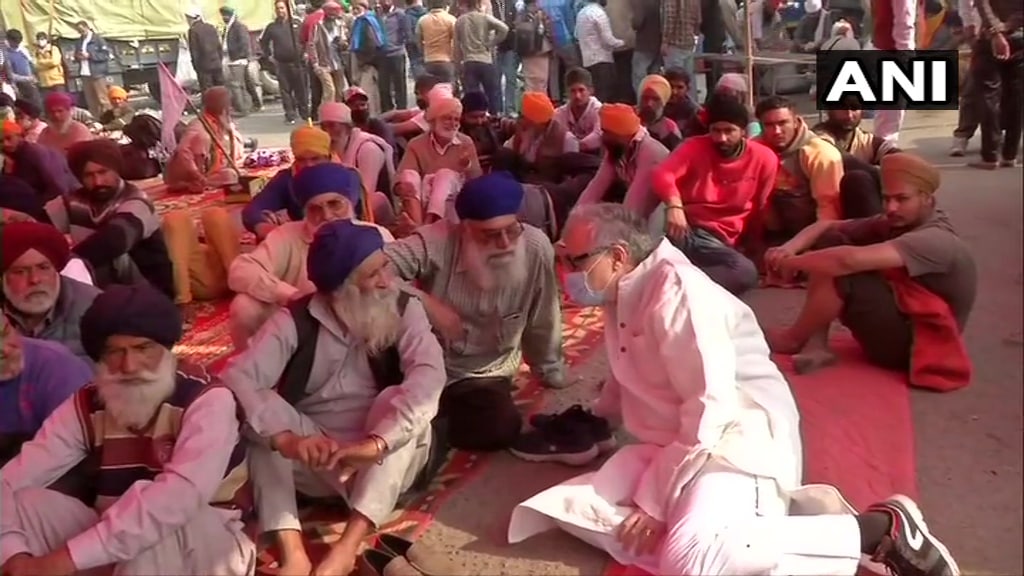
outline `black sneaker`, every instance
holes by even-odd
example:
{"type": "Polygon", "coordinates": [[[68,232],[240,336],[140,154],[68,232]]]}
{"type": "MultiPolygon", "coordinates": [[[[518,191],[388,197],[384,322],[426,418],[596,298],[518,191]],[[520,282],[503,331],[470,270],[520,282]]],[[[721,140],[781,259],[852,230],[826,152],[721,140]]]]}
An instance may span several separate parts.
{"type": "Polygon", "coordinates": [[[563,421],[569,424],[584,429],[602,454],[615,450],[616,442],[609,423],[606,419],[594,415],[577,403],[559,414],[535,414],[529,420],[530,425],[536,429],[544,429],[563,421]]]}
{"type": "Polygon", "coordinates": [[[913,500],[903,495],[896,495],[883,502],[871,506],[866,512],[883,512],[889,514],[892,519],[892,526],[872,556],[872,560],[884,565],[897,576],[960,576],[960,570],[948,549],[930,533],[919,508],[913,500]]]}
{"type": "Polygon", "coordinates": [[[601,454],[587,429],[573,421],[563,419],[550,422],[547,426],[533,429],[521,434],[509,449],[514,456],[530,462],[557,462],[572,466],[583,466],[594,460],[601,454]]]}

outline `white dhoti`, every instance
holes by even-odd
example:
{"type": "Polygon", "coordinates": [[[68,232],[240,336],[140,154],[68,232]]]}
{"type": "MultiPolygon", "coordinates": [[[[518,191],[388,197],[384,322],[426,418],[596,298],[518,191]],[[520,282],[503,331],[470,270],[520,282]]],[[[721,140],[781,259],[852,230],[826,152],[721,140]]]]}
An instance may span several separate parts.
{"type": "MultiPolygon", "coordinates": [[[[311,497],[343,496],[350,508],[367,517],[376,526],[382,525],[393,512],[399,496],[411,487],[417,476],[428,460],[431,438],[431,429],[428,425],[409,442],[386,456],[380,464],[374,464],[358,470],[349,478],[343,480],[341,470],[314,471],[297,462],[286,459],[269,448],[263,441],[250,447],[249,461],[261,531],[301,530],[295,495],[296,491],[311,497]]],[[[360,440],[364,436],[341,438],[326,431],[311,419],[297,411],[293,411],[289,429],[299,435],[324,434],[340,442],[360,440]]],[[[380,393],[368,413],[364,430],[371,430],[393,408],[391,398],[400,391],[398,387],[391,387],[380,393]]]]}
{"type": "MultiPolygon", "coordinates": [[[[239,512],[219,509],[204,505],[198,509],[188,523],[130,560],[117,564],[114,571],[116,576],[139,576],[197,574],[216,576],[244,576],[255,573],[256,549],[254,543],[244,534],[239,512]]],[[[78,500],[55,491],[41,488],[27,488],[15,492],[15,509],[3,512],[16,518],[17,527],[26,540],[29,555],[42,556],[66,544],[68,540],[86,531],[99,521],[99,514],[78,500]]]]}
{"type": "Polygon", "coordinates": [[[245,350],[249,340],[280,306],[275,303],[269,303],[261,301],[247,294],[239,293],[234,296],[229,307],[229,331],[235,351],[245,350]]]}
{"type": "Polygon", "coordinates": [[[455,199],[465,179],[460,173],[447,169],[442,169],[432,174],[422,176],[413,170],[406,170],[398,175],[399,182],[411,185],[417,193],[423,205],[425,214],[435,216],[441,219],[447,219],[453,222],[457,222],[454,206],[455,199]]]}
{"type": "Polygon", "coordinates": [[[790,494],[783,494],[775,480],[746,474],[713,460],[687,485],[666,519],[666,536],[657,554],[640,558],[623,549],[616,539],[615,529],[634,509],[617,503],[630,502],[642,475],[659,448],[647,444],[623,447],[596,472],[581,475],[538,494],[514,508],[508,536],[512,544],[555,526],[608,553],[620,564],[633,565],[654,574],[738,575],[854,576],[861,558],[859,528],[852,509],[832,486],[807,485],[790,494]]]}

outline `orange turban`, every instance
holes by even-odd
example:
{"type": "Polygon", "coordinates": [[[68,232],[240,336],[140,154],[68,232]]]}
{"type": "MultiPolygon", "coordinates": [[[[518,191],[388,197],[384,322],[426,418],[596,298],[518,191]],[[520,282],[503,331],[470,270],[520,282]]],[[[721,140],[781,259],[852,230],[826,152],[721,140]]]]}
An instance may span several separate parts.
{"type": "Polygon", "coordinates": [[[4,120],[2,126],[2,136],[13,135],[18,135],[23,134],[23,129],[16,121],[12,120],[4,120]]]}
{"type": "Polygon", "coordinates": [[[126,100],[128,95],[127,92],[124,88],[117,86],[113,86],[108,89],[108,97],[111,99],[117,99],[126,100]]]}
{"type": "Polygon", "coordinates": [[[641,121],[634,108],[631,106],[623,104],[603,104],[600,109],[599,114],[602,132],[603,131],[613,135],[628,138],[633,137],[641,128],[641,121]]]}
{"type": "Polygon", "coordinates": [[[545,124],[552,120],[555,113],[555,109],[550,99],[546,94],[538,92],[527,92],[523,94],[522,107],[522,114],[525,119],[535,124],[545,124]]]}
{"type": "Polygon", "coordinates": [[[640,95],[642,96],[645,91],[650,90],[657,94],[663,104],[668,102],[671,95],[671,86],[667,79],[660,75],[653,74],[645,77],[641,83],[640,95]]]}
{"type": "Polygon", "coordinates": [[[319,156],[326,157],[331,155],[331,140],[329,135],[321,129],[310,126],[302,126],[293,131],[290,137],[290,146],[293,153],[297,156],[319,156]]]}

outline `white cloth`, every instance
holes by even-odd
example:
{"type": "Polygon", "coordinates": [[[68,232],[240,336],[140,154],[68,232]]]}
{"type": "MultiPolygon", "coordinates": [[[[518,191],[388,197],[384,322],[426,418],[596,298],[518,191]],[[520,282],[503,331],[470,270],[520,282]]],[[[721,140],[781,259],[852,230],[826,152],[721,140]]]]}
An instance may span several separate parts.
{"type": "Polygon", "coordinates": [[[398,174],[399,182],[409,184],[416,190],[423,205],[425,213],[457,223],[458,219],[454,207],[455,198],[460,190],[465,178],[460,173],[447,169],[440,169],[434,173],[421,177],[419,173],[413,170],[405,170],[398,174]]]}
{"type": "MultiPolygon", "coordinates": [[[[893,23],[892,32],[894,45],[896,50],[914,50],[916,46],[916,36],[917,2],[913,0],[893,0],[893,23]]],[[[880,110],[876,112],[873,133],[879,137],[894,144],[898,143],[899,135],[905,116],[905,110],[880,110]]]]}
{"type": "MultiPolygon", "coordinates": [[[[87,57],[79,60],[80,68],[79,73],[81,77],[86,78],[91,77],[91,66],[87,57]]],[[[93,32],[89,31],[83,38],[79,47],[79,52],[87,55],[87,49],[93,38],[93,32]]]]}
{"type": "Polygon", "coordinates": [[[89,285],[94,285],[94,281],[86,264],[80,258],[71,258],[61,272],[61,275],[89,285]]]}
{"type": "Polygon", "coordinates": [[[585,68],[600,63],[614,63],[614,57],[613,52],[626,44],[614,36],[611,23],[605,8],[595,1],[586,5],[578,12],[575,29],[575,36],[578,40],[582,57],[582,64],[585,68]]]}
{"type": "MultiPolygon", "coordinates": [[[[724,466],[737,475],[771,482],[782,511],[787,497],[809,512],[837,514],[852,512],[834,488],[819,486],[801,487],[802,453],[797,409],[786,381],[770,358],[765,338],[751,309],[711,280],[665,239],[653,254],[619,282],[617,301],[605,308],[606,343],[612,378],[606,383],[601,403],[607,407],[609,397],[617,398],[625,427],[641,444],[624,448],[596,473],[581,476],[534,496],[514,510],[508,538],[514,543],[560,522],[607,536],[635,508],[616,504],[627,501],[668,525],[670,532],[697,534],[681,556],[646,560],[617,555],[618,561],[672,573],[703,573],[759,574],[767,572],[722,559],[722,572],[703,572],[698,558],[721,545],[738,554],[733,544],[721,544],[714,507],[736,505],[732,517],[725,517],[745,539],[760,531],[748,526],[759,512],[736,501],[744,496],[718,492],[723,502],[694,502],[699,476],[724,466]],[[697,506],[709,508],[702,513],[707,523],[698,525],[679,512],[697,506]]],[[[841,538],[837,543],[846,569],[851,558],[859,558],[859,539],[841,538]]],[[[781,567],[784,550],[776,549],[769,567],[781,567]]],[[[680,536],[670,536],[663,550],[678,548],[680,536]]],[[[847,534],[843,521],[829,535],[847,534]]],[[[828,531],[825,520],[818,529],[828,531]]]]}
{"type": "Polygon", "coordinates": [[[88,507],[62,506],[58,498],[41,497],[38,492],[69,471],[86,457],[88,448],[73,396],[60,405],[46,420],[34,439],[24,445],[19,455],[3,468],[0,483],[0,511],[21,510],[25,513],[0,513],[0,565],[21,552],[36,554],[50,552],[41,546],[65,542],[79,572],[108,564],[131,565],[128,574],[245,574],[229,568],[241,564],[254,567],[256,546],[244,535],[239,512],[207,506],[221,483],[233,449],[240,438],[235,399],[227,389],[206,392],[186,410],[172,456],[165,466],[174,473],[161,473],[152,481],[137,481],[102,516],[87,518],[88,507]],[[221,546],[213,553],[192,556],[190,546],[205,540],[212,547],[230,541],[230,547],[221,546]],[[180,556],[172,565],[152,564],[153,554],[168,560],[172,547],[180,556]],[[62,536],[56,540],[45,538],[57,532],[62,536]],[[219,540],[208,542],[215,531],[219,540]],[[163,552],[153,553],[154,546],[163,552]]]}

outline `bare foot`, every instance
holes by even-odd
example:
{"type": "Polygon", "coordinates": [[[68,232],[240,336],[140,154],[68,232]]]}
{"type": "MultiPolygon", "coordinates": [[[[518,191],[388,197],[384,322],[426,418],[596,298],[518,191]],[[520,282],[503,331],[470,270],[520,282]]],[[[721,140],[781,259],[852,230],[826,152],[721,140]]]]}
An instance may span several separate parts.
{"type": "Polygon", "coordinates": [[[304,555],[302,558],[294,558],[290,559],[286,562],[282,562],[274,569],[267,570],[267,572],[276,576],[310,576],[312,569],[312,564],[308,557],[304,555]]]}
{"type": "Polygon", "coordinates": [[[794,369],[797,374],[807,374],[834,364],[838,359],[831,351],[824,349],[802,351],[793,357],[793,361],[794,369]]]}
{"type": "Polygon", "coordinates": [[[799,353],[803,347],[803,343],[795,341],[789,334],[788,330],[776,328],[774,329],[765,329],[765,338],[771,351],[778,354],[791,355],[799,353]]]}
{"type": "Polygon", "coordinates": [[[312,576],[346,576],[354,570],[357,552],[341,542],[331,547],[328,553],[312,572],[312,576]]]}

